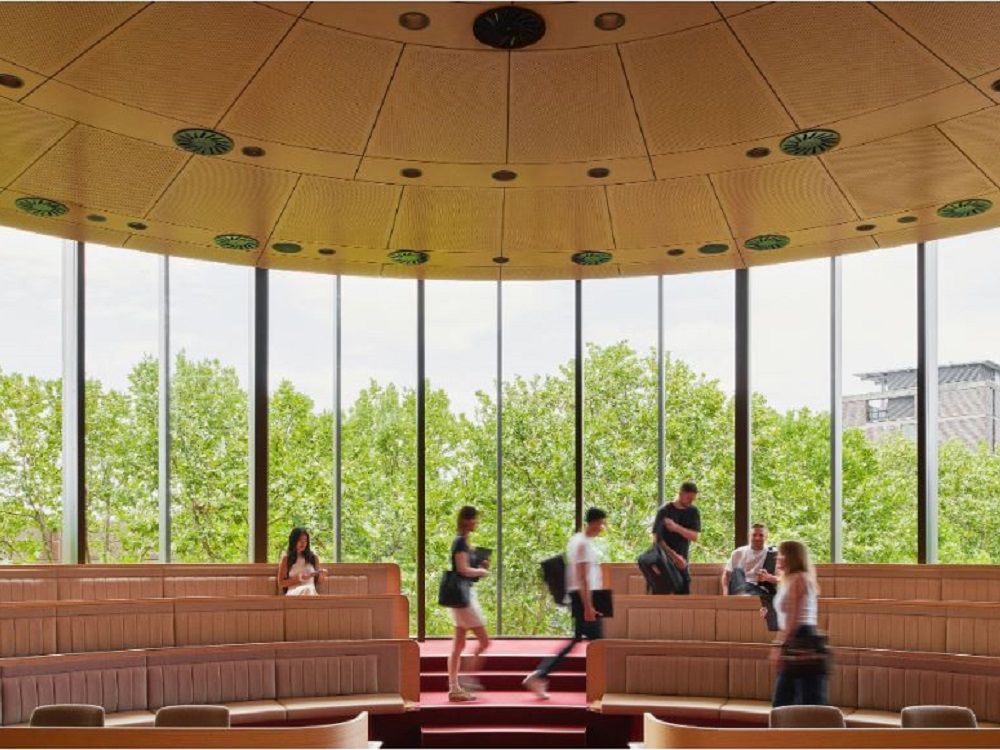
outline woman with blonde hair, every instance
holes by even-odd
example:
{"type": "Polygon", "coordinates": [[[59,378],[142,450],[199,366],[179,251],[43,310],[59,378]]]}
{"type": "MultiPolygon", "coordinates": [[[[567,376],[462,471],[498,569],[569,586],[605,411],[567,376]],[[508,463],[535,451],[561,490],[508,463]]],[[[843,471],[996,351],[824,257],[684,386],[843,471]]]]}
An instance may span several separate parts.
{"type": "Polygon", "coordinates": [[[776,612],[780,632],[771,654],[771,659],[778,669],[772,702],[774,707],[789,705],[822,705],[826,703],[826,687],[827,655],[825,638],[817,632],[819,590],[806,546],[799,541],[784,541],[778,547],[777,566],[780,578],[773,604],[776,612]]]}
{"type": "Polygon", "coordinates": [[[468,593],[467,605],[450,607],[454,626],[454,639],[448,659],[449,700],[455,702],[475,700],[474,690],[481,690],[481,685],[473,679],[460,682],[459,675],[462,654],[466,641],[467,630],[472,630],[479,640],[470,665],[474,673],[482,668],[483,654],[490,645],[490,641],[473,584],[478,579],[488,575],[486,559],[481,563],[481,567],[472,567],[472,549],[467,538],[478,527],[479,511],[471,506],[463,506],[459,511],[457,519],[457,535],[451,547],[451,570],[461,578],[468,593]]]}

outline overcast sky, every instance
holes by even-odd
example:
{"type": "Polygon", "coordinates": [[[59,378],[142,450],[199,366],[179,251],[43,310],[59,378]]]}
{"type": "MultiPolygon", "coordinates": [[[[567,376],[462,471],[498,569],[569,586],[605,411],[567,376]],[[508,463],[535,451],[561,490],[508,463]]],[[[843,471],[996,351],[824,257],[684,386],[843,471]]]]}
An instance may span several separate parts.
{"type": "MultiPolygon", "coordinates": [[[[828,408],[829,260],[821,259],[751,270],[752,385],[779,408],[828,408]]],[[[915,365],[915,249],[911,246],[844,257],[844,393],[869,390],[854,374],[915,365]]],[[[123,388],[129,369],[141,356],[157,352],[158,256],[127,250],[87,246],[87,374],[123,388]]],[[[0,228],[0,369],[57,377],[60,369],[61,309],[61,240],[0,228]]],[[[411,385],[415,377],[415,283],[400,280],[343,278],[343,402],[348,405],[370,379],[411,385]]],[[[445,387],[460,410],[472,409],[475,390],[490,388],[495,374],[496,334],[495,284],[488,282],[427,282],[427,372],[434,386],[445,387]]],[[[945,362],[1000,358],[1000,298],[1000,229],[939,242],[939,358],[945,362]]],[[[245,384],[249,361],[249,268],[179,259],[171,259],[171,345],[195,358],[215,357],[237,368],[245,384]]],[[[287,377],[325,408],[332,404],[333,276],[275,271],[271,288],[271,385],[287,377]]],[[[664,277],[666,348],[731,390],[733,381],[733,272],[717,272],[664,277]]],[[[573,357],[573,282],[512,282],[503,286],[505,374],[548,373],[573,357]]],[[[656,343],[656,278],[588,281],[584,285],[584,339],[604,344],[627,339],[644,351],[656,343]]]]}

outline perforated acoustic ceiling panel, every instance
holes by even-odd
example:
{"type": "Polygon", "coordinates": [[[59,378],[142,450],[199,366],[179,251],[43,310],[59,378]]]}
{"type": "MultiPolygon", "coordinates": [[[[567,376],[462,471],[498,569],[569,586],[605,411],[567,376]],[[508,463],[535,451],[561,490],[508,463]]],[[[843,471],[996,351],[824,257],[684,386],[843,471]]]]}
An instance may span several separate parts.
{"type": "Polygon", "coordinates": [[[759,3],[431,3],[76,3],[0,2],[0,224],[144,251],[266,267],[390,277],[496,279],[592,278],[733,268],[869,250],[1000,226],[1000,3],[759,3]]]}

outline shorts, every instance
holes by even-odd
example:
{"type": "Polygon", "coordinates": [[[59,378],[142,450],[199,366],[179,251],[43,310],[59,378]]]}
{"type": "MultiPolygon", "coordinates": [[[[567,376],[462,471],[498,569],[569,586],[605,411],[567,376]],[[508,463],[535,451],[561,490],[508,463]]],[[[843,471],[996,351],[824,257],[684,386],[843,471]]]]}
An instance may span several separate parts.
{"type": "Polygon", "coordinates": [[[470,601],[468,606],[464,607],[450,607],[453,623],[456,628],[462,628],[471,629],[484,626],[484,619],[474,587],[470,585],[470,601]]]}

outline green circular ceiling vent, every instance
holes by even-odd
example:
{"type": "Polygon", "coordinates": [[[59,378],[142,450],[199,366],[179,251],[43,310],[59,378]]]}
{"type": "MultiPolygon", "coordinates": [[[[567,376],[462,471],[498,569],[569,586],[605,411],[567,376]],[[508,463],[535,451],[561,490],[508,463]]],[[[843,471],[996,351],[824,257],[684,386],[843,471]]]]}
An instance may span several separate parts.
{"type": "Polygon", "coordinates": [[[728,250],[728,246],[726,244],[718,243],[709,243],[698,248],[698,252],[702,254],[711,255],[720,254],[724,253],[728,250]]]}
{"type": "Polygon", "coordinates": [[[790,239],[786,236],[778,234],[762,234],[749,239],[745,243],[746,248],[757,251],[763,251],[781,249],[789,245],[790,239]]]}
{"type": "Polygon", "coordinates": [[[966,218],[982,214],[990,210],[993,205],[991,200],[979,198],[965,199],[952,202],[940,207],[937,211],[938,215],[944,218],[966,218]]]}
{"type": "Polygon", "coordinates": [[[780,143],[780,148],[783,153],[792,156],[816,156],[830,151],[840,143],[841,137],[837,131],[825,129],[810,129],[797,132],[784,138],[780,143]]]}
{"type": "Polygon", "coordinates": [[[426,252],[414,250],[396,250],[388,254],[389,259],[396,263],[404,265],[420,265],[426,263],[430,257],[426,252]]]}
{"type": "Polygon", "coordinates": [[[54,217],[63,215],[67,213],[69,209],[65,204],[51,199],[36,196],[18,198],[15,202],[17,208],[33,216],[46,217],[54,217]]]}
{"type": "Polygon", "coordinates": [[[257,249],[259,247],[259,243],[257,239],[251,236],[239,234],[223,234],[215,237],[214,240],[215,244],[221,248],[246,251],[257,249]]]}
{"type": "Polygon", "coordinates": [[[213,156],[228,153],[233,149],[234,143],[231,138],[220,132],[202,128],[189,128],[180,130],[174,133],[173,140],[177,146],[187,151],[198,155],[213,156]]]}
{"type": "Polygon", "coordinates": [[[584,251],[573,254],[571,258],[572,262],[579,265],[588,266],[595,266],[604,264],[608,262],[612,259],[612,254],[605,251],[584,251]]]}
{"type": "Polygon", "coordinates": [[[302,249],[299,244],[291,242],[280,242],[272,244],[271,248],[277,252],[289,254],[299,253],[302,249]]]}

